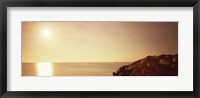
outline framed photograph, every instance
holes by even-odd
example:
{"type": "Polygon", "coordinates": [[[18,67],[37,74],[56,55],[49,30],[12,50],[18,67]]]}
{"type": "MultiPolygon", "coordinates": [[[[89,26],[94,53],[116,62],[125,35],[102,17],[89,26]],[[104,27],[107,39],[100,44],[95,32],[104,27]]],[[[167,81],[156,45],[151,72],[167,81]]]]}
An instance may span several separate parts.
{"type": "Polygon", "coordinates": [[[79,98],[91,98],[95,97],[112,98],[180,98],[199,98],[199,76],[200,72],[199,65],[199,44],[200,4],[199,0],[113,0],[87,0],[83,1],[79,0],[15,0],[3,0],[0,4],[0,17],[1,23],[0,27],[1,33],[0,47],[1,51],[0,66],[0,96],[3,98],[28,98],[39,97],[64,98],[68,97],[79,98]]]}

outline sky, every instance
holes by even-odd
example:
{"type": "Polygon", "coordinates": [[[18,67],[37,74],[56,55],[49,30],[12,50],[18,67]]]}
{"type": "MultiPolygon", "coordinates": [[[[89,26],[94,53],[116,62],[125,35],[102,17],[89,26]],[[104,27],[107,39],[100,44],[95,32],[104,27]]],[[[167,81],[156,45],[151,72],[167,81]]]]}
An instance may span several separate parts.
{"type": "Polygon", "coordinates": [[[141,59],[149,55],[174,54],[178,54],[178,22],[22,22],[22,62],[84,62],[132,62],[136,60],[141,59]]]}

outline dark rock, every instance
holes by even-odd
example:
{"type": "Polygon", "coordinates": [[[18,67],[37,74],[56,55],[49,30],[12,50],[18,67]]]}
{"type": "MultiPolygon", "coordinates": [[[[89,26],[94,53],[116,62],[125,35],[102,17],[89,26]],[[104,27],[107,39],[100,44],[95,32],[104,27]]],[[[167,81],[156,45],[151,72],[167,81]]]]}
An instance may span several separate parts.
{"type": "Polygon", "coordinates": [[[142,59],[139,60],[132,63],[128,65],[125,65],[121,67],[115,72],[113,72],[113,76],[178,76],[178,54],[174,55],[163,55],[165,54],[158,56],[147,56],[146,58],[142,59]]]}

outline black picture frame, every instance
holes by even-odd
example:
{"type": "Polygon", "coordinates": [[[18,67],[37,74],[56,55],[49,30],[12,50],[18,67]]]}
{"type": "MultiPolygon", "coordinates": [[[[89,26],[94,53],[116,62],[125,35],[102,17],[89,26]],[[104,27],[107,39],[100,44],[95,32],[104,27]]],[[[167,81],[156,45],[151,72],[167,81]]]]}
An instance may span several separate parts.
{"type": "Polygon", "coordinates": [[[199,46],[200,30],[200,0],[1,0],[0,3],[0,56],[1,54],[0,61],[0,96],[3,98],[36,98],[34,97],[41,98],[95,98],[93,97],[100,98],[154,98],[199,98],[199,92],[200,94],[199,87],[199,76],[200,72],[199,61],[199,50],[200,44],[199,46]],[[61,91],[7,91],[7,35],[7,7],[193,7],[193,39],[194,37],[193,44],[194,51],[193,55],[194,59],[193,70],[193,75],[194,79],[193,86],[194,90],[192,91],[61,91]]]}

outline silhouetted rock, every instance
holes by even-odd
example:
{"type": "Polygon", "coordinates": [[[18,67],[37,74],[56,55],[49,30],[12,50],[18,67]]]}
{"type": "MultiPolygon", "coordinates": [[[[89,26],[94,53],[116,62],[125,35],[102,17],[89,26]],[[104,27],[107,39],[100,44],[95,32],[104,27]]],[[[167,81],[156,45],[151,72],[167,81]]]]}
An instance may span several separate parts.
{"type": "Polygon", "coordinates": [[[139,60],[132,63],[128,65],[125,65],[121,67],[115,72],[113,72],[113,76],[178,76],[178,56],[177,54],[175,55],[168,55],[152,56],[147,56],[146,58],[142,59],[139,60]]]}

